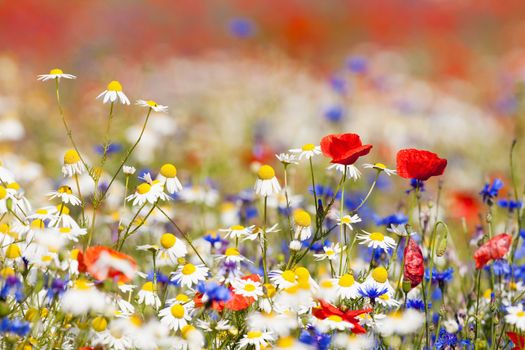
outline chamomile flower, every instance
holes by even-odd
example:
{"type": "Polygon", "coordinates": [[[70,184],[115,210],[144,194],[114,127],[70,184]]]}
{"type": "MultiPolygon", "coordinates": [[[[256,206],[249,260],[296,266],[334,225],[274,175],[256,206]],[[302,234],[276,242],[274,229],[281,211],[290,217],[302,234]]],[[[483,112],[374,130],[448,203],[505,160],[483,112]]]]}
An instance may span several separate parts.
{"type": "Polygon", "coordinates": [[[186,326],[191,318],[190,312],[182,305],[178,303],[173,304],[163,309],[159,312],[159,316],[161,319],[161,323],[169,328],[174,331],[181,329],[186,326]]]}
{"type": "Polygon", "coordinates": [[[342,250],[339,243],[333,244],[333,243],[329,246],[323,246],[323,253],[313,254],[313,257],[314,255],[316,261],[329,260],[334,260],[338,258],[342,251],[342,250]]]}
{"type": "Polygon", "coordinates": [[[388,169],[385,165],[381,163],[377,163],[373,164],[365,163],[367,164],[363,164],[363,168],[371,168],[375,169],[380,172],[385,172],[386,175],[390,176],[396,174],[396,170],[390,169],[388,169]]]}
{"type": "Polygon", "coordinates": [[[123,173],[126,175],[132,175],[136,172],[136,168],[132,166],[124,165],[122,169],[123,173]]]}
{"type": "Polygon", "coordinates": [[[389,336],[393,334],[402,336],[412,334],[418,331],[425,323],[425,318],[424,313],[417,311],[413,309],[408,309],[403,311],[397,311],[393,312],[386,317],[380,321],[380,327],[378,327],[378,331],[384,336],[389,336]]]}
{"type": "Polygon", "coordinates": [[[517,306],[510,306],[506,308],[507,313],[505,316],[505,321],[509,324],[514,326],[521,331],[525,331],[525,312],[522,304],[518,304],[517,306]]]}
{"type": "Polygon", "coordinates": [[[252,225],[247,227],[240,225],[233,225],[226,229],[219,229],[220,232],[225,232],[225,238],[242,238],[250,235],[253,231],[256,225],[252,225]]]}
{"type": "Polygon", "coordinates": [[[353,274],[345,274],[333,281],[336,283],[336,289],[338,297],[342,299],[355,299],[360,297],[359,291],[360,283],[355,280],[353,274]]]}
{"type": "Polygon", "coordinates": [[[85,169],[79,154],[76,150],[72,149],[66,151],[64,155],[63,160],[62,172],[65,177],[72,177],[75,175],[81,175],[85,169]]]}
{"type": "Polygon", "coordinates": [[[163,186],[158,182],[153,181],[152,183],[146,182],[142,183],[136,187],[135,193],[132,194],[126,198],[128,201],[132,201],[133,206],[142,206],[147,202],[151,204],[155,204],[159,200],[168,200],[169,196],[163,192],[163,186]]]}
{"type": "Polygon", "coordinates": [[[52,192],[48,193],[48,195],[50,199],[59,198],[62,202],[66,204],[70,204],[74,206],[80,205],[81,203],[80,199],[75,196],[72,191],[71,187],[67,186],[60,186],[57,190],[52,192]]]}
{"type": "Polygon", "coordinates": [[[342,333],[337,333],[334,338],[334,344],[338,349],[353,350],[367,350],[375,348],[375,342],[374,337],[367,334],[342,333]]]}
{"type": "Polygon", "coordinates": [[[337,221],[337,225],[341,226],[342,225],[346,226],[348,229],[353,230],[353,228],[352,224],[354,224],[362,221],[362,220],[357,213],[353,215],[343,215],[341,218],[338,214],[337,221]]]}
{"type": "Polygon", "coordinates": [[[228,247],[225,251],[223,255],[218,255],[216,259],[216,260],[220,262],[224,262],[227,264],[246,262],[249,262],[249,260],[243,256],[242,256],[240,252],[237,248],[233,247],[228,247]]]}
{"type": "Polygon", "coordinates": [[[361,177],[361,173],[355,165],[346,165],[334,163],[327,167],[327,170],[335,169],[337,171],[343,174],[344,174],[346,169],[346,176],[347,178],[351,178],[355,181],[359,179],[361,177]]]}
{"type": "Polygon", "coordinates": [[[82,279],[77,279],[72,288],[67,290],[61,298],[61,303],[62,309],[75,315],[84,315],[91,311],[97,313],[103,313],[109,311],[109,304],[108,306],[106,295],[98,290],[90,283],[82,279]]]}
{"type": "Polygon", "coordinates": [[[387,231],[394,233],[399,236],[403,237],[410,236],[414,235],[416,232],[411,229],[409,225],[401,224],[397,225],[393,224],[389,226],[391,227],[386,229],[388,230],[387,231]]]}
{"type": "Polygon", "coordinates": [[[42,81],[53,80],[55,79],[60,80],[61,78],[68,79],[76,79],[76,76],[75,76],[71,74],[64,73],[61,69],[55,68],[56,69],[51,69],[49,73],[48,74],[44,74],[38,75],[37,80],[42,81]]]}
{"type": "Polygon", "coordinates": [[[337,315],[331,315],[323,319],[319,319],[315,317],[312,317],[313,322],[316,327],[321,331],[326,333],[332,331],[336,330],[343,331],[349,331],[354,327],[352,323],[345,321],[341,316],[337,315]]]}
{"type": "Polygon", "coordinates": [[[209,269],[203,265],[196,265],[189,263],[179,266],[178,270],[173,274],[172,280],[178,283],[182,286],[191,287],[196,284],[200,281],[204,281],[208,274],[209,269]]]}
{"type": "Polygon", "coordinates": [[[233,292],[238,295],[241,295],[245,297],[250,297],[256,300],[260,297],[264,295],[261,283],[250,279],[235,279],[231,284],[233,288],[233,292]]]}
{"type": "Polygon", "coordinates": [[[160,307],[161,303],[161,302],[157,294],[155,289],[155,285],[151,281],[147,281],[149,282],[144,283],[141,289],[138,293],[138,301],[141,305],[142,304],[156,308],[160,307]]]}
{"type": "Polygon", "coordinates": [[[337,286],[333,279],[324,279],[319,282],[319,288],[316,292],[317,297],[331,303],[335,302],[337,299],[337,286]]]}
{"type": "Polygon", "coordinates": [[[309,213],[302,209],[296,209],[293,214],[293,218],[295,225],[295,233],[294,237],[298,240],[305,240],[311,237],[312,232],[311,231],[311,217],[309,213]]]}
{"type": "Polygon", "coordinates": [[[266,348],[269,343],[274,339],[270,332],[265,332],[257,330],[249,330],[238,343],[239,349],[246,348],[250,346],[253,346],[255,350],[260,350],[266,348]]]}
{"type": "Polygon", "coordinates": [[[259,169],[257,175],[258,177],[254,188],[256,194],[263,196],[268,196],[279,193],[281,190],[280,184],[275,176],[275,171],[271,166],[267,165],[262,165],[259,169]]]}
{"type": "Polygon", "coordinates": [[[71,241],[77,242],[79,237],[84,236],[87,232],[87,230],[83,228],[77,227],[72,228],[70,227],[61,227],[57,229],[60,234],[64,237],[71,241]]]}
{"type": "Polygon", "coordinates": [[[295,164],[294,165],[298,164],[296,156],[293,154],[283,153],[279,153],[281,154],[276,155],[276,158],[286,167],[291,164],[295,164]]]}
{"type": "Polygon", "coordinates": [[[378,303],[379,304],[385,307],[392,308],[397,308],[400,304],[400,302],[392,297],[394,296],[389,293],[385,293],[380,296],[376,300],[378,303]]]}
{"type": "Polygon", "coordinates": [[[166,113],[168,111],[168,107],[166,106],[157,104],[155,101],[151,100],[144,100],[140,99],[136,101],[136,104],[142,107],[151,108],[153,111],[158,112],[166,113]]]}
{"type": "Polygon", "coordinates": [[[159,174],[157,178],[160,182],[160,183],[164,184],[166,191],[171,194],[181,191],[183,189],[182,185],[177,177],[177,169],[173,164],[167,163],[160,168],[159,174]]]}
{"type": "Polygon", "coordinates": [[[106,90],[105,90],[95,98],[103,98],[103,103],[111,102],[113,103],[118,101],[119,99],[122,104],[129,105],[130,102],[128,98],[122,90],[122,85],[117,81],[111,81],[107,86],[106,90]]]}
{"type": "MultiPolygon", "coordinates": [[[[254,227],[249,234],[246,235],[243,240],[249,240],[253,241],[254,240],[259,239],[263,232],[263,229],[260,227],[254,227]]],[[[273,233],[279,232],[281,230],[278,228],[278,224],[275,224],[270,227],[266,228],[265,232],[267,235],[273,233]]]]}
{"type": "Polygon", "coordinates": [[[357,237],[359,244],[367,246],[374,249],[381,249],[384,251],[395,248],[396,244],[395,240],[388,236],[386,236],[382,233],[376,232],[371,233],[366,231],[362,231],[362,233],[357,235],[357,237]]]}
{"type": "Polygon", "coordinates": [[[380,294],[375,297],[378,297],[385,293],[390,293],[390,295],[394,295],[394,290],[389,281],[388,280],[388,272],[385,267],[380,266],[373,269],[370,274],[367,278],[361,285],[359,289],[361,295],[364,296],[363,293],[367,293],[370,295],[366,295],[370,298],[373,299],[374,290],[380,294]]]}
{"type": "Polygon", "coordinates": [[[171,261],[172,263],[176,263],[179,258],[186,256],[187,252],[187,248],[185,243],[181,240],[177,238],[174,234],[170,233],[164,233],[160,238],[159,256],[162,260],[165,257],[171,261]]]}
{"type": "Polygon", "coordinates": [[[296,314],[292,312],[286,312],[267,311],[263,312],[252,312],[247,318],[247,323],[249,328],[255,330],[267,331],[280,336],[287,336],[292,333],[293,330],[299,327],[299,322],[296,314]]]}
{"type": "Polygon", "coordinates": [[[301,147],[302,148],[290,149],[289,152],[296,154],[298,154],[298,159],[300,160],[303,158],[307,159],[307,160],[313,157],[313,156],[321,154],[321,150],[320,146],[316,146],[313,144],[306,144],[301,147]]]}

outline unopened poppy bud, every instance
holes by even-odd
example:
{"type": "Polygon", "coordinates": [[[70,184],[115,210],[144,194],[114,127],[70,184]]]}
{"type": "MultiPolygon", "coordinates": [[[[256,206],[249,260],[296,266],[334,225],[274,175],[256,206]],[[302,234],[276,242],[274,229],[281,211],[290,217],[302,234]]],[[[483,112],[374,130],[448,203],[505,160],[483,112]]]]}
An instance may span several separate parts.
{"type": "Polygon", "coordinates": [[[12,198],[7,198],[6,202],[6,206],[9,211],[12,211],[13,205],[13,203],[12,198]]]}
{"type": "Polygon", "coordinates": [[[445,252],[446,254],[447,246],[447,236],[445,235],[440,241],[437,248],[436,253],[437,256],[440,257],[444,256],[445,252]]]}
{"type": "Polygon", "coordinates": [[[408,293],[412,288],[412,286],[411,281],[407,280],[403,280],[402,284],[402,288],[404,293],[408,293]]]}
{"type": "Polygon", "coordinates": [[[8,315],[10,312],[10,308],[8,304],[4,302],[3,302],[1,303],[0,304],[0,317],[4,317],[8,315]]]}

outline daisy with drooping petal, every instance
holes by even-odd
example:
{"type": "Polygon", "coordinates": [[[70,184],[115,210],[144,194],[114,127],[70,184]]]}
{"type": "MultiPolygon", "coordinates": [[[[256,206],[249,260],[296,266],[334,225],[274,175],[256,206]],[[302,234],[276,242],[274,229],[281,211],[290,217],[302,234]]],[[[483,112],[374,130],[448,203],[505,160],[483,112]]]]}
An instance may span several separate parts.
{"type": "Polygon", "coordinates": [[[228,247],[225,251],[223,255],[217,255],[216,260],[220,262],[225,262],[226,264],[230,264],[234,263],[238,264],[242,262],[249,262],[249,260],[243,256],[241,254],[237,248],[233,247],[228,247]]]}
{"type": "Polygon", "coordinates": [[[262,196],[268,196],[279,193],[281,190],[280,184],[275,176],[275,171],[271,166],[267,165],[262,165],[259,169],[257,175],[258,177],[256,181],[255,187],[255,193],[262,196]]]}
{"type": "Polygon", "coordinates": [[[70,204],[74,206],[80,205],[81,203],[80,199],[75,196],[72,191],[71,187],[67,186],[60,186],[57,190],[52,192],[48,193],[48,195],[50,199],[59,198],[62,202],[66,204],[70,204]]]}
{"type": "Polygon", "coordinates": [[[362,233],[357,235],[357,238],[360,244],[365,245],[371,248],[376,249],[381,249],[384,251],[395,248],[396,244],[395,240],[390,237],[383,234],[379,232],[375,232],[371,233],[366,231],[362,231],[362,233]]]}
{"type": "Polygon", "coordinates": [[[257,330],[249,330],[243,337],[238,344],[239,349],[247,348],[249,346],[253,346],[255,350],[260,350],[265,348],[273,338],[272,334],[269,332],[264,332],[257,330]]]}
{"type": "Polygon", "coordinates": [[[521,331],[525,331],[525,312],[523,308],[523,304],[519,304],[515,306],[510,306],[506,308],[507,313],[505,316],[505,321],[509,324],[514,326],[521,331]]]}
{"type": "Polygon", "coordinates": [[[396,170],[390,169],[388,169],[385,165],[381,163],[377,163],[373,164],[365,163],[367,164],[363,164],[363,168],[371,168],[375,169],[379,172],[385,172],[385,174],[389,176],[394,175],[396,174],[396,170]]]}
{"type": "Polygon", "coordinates": [[[353,230],[353,228],[352,224],[354,224],[362,221],[362,220],[357,213],[353,215],[343,215],[341,218],[338,214],[337,223],[338,226],[345,225],[348,229],[353,230]]]}
{"type": "Polygon", "coordinates": [[[179,258],[186,256],[187,252],[187,248],[184,242],[176,237],[173,233],[165,233],[160,237],[159,258],[163,259],[165,257],[169,259],[172,263],[176,263],[179,258]]]}
{"type": "Polygon", "coordinates": [[[281,153],[277,155],[276,154],[276,158],[286,167],[291,164],[298,164],[295,154],[281,153]]]}
{"type": "Polygon", "coordinates": [[[196,265],[189,263],[179,266],[178,270],[175,272],[173,274],[172,280],[178,283],[182,286],[191,287],[196,284],[200,281],[204,281],[208,274],[209,269],[203,265],[196,265]]]}
{"type": "Polygon", "coordinates": [[[323,253],[312,254],[314,255],[316,261],[321,261],[326,259],[330,260],[334,260],[338,258],[342,251],[342,250],[339,243],[333,244],[333,243],[329,246],[323,246],[323,253]]]}
{"type": "Polygon", "coordinates": [[[138,293],[138,301],[140,304],[144,304],[156,308],[160,307],[161,303],[161,302],[155,290],[155,285],[150,281],[149,281],[145,283],[144,284],[141,289],[138,293]]]}
{"type": "Polygon", "coordinates": [[[75,175],[81,175],[85,169],[80,157],[77,151],[73,149],[68,150],[64,153],[62,171],[64,177],[72,177],[75,175]]]}
{"type": "MultiPolygon", "coordinates": [[[[262,228],[258,227],[254,227],[251,231],[251,232],[246,235],[243,240],[249,240],[253,241],[257,239],[259,239],[263,232],[262,228]]],[[[267,235],[271,233],[279,232],[281,230],[278,228],[278,224],[275,224],[270,227],[266,228],[265,232],[267,235]]]]}
{"type": "Polygon", "coordinates": [[[118,101],[119,99],[122,104],[129,105],[130,103],[128,98],[122,90],[122,85],[117,81],[112,81],[107,85],[107,89],[100,94],[96,97],[98,99],[103,97],[103,103],[111,102],[113,103],[118,101]]]}
{"type": "Polygon", "coordinates": [[[349,274],[345,274],[338,278],[333,280],[336,282],[336,289],[338,297],[342,299],[355,299],[361,296],[359,294],[359,289],[360,283],[355,280],[353,275],[349,274]]]}
{"type": "Polygon", "coordinates": [[[247,227],[240,225],[233,225],[226,229],[219,229],[220,232],[226,232],[225,237],[226,238],[242,238],[246,236],[250,235],[255,227],[255,225],[252,225],[247,227]]]}
{"type": "Polygon", "coordinates": [[[397,300],[393,298],[394,297],[389,294],[391,293],[384,293],[376,299],[377,303],[385,307],[390,308],[398,308],[401,303],[397,300]]]}
{"type": "Polygon", "coordinates": [[[398,236],[405,237],[414,235],[416,232],[412,230],[409,226],[410,225],[402,224],[397,225],[393,224],[392,223],[388,229],[387,227],[387,231],[390,232],[394,233],[398,236]]]}
{"type": "Polygon", "coordinates": [[[136,187],[135,193],[132,194],[126,198],[128,201],[132,201],[133,206],[142,206],[147,202],[151,204],[155,204],[159,200],[169,200],[170,198],[163,190],[163,186],[158,182],[153,181],[152,183],[146,182],[142,183],[136,187]]]}
{"type": "Polygon", "coordinates": [[[301,147],[302,148],[290,149],[289,151],[290,153],[299,154],[298,158],[300,161],[303,157],[308,160],[309,159],[316,155],[317,155],[321,154],[321,150],[320,146],[316,146],[313,144],[306,144],[301,147]]]}
{"type": "Polygon", "coordinates": [[[293,214],[293,218],[295,225],[295,239],[300,240],[305,240],[311,237],[312,232],[311,231],[311,217],[309,213],[302,209],[296,209],[293,214]]]}
{"type": "Polygon", "coordinates": [[[241,295],[245,297],[250,297],[256,300],[260,297],[264,295],[261,283],[250,279],[235,279],[231,284],[233,288],[233,292],[236,294],[241,295]]]}
{"type": "Polygon", "coordinates": [[[155,101],[151,100],[144,100],[140,99],[136,101],[136,104],[142,107],[151,108],[153,111],[158,112],[166,113],[168,111],[168,107],[166,106],[157,104],[155,101]]]}
{"type": "Polygon", "coordinates": [[[42,81],[52,80],[55,79],[60,80],[61,78],[68,79],[76,79],[76,76],[75,76],[71,74],[64,73],[61,69],[55,68],[56,69],[51,69],[49,73],[48,74],[44,74],[38,75],[37,80],[42,81]]]}
{"type": "Polygon", "coordinates": [[[165,186],[167,193],[172,194],[181,191],[183,188],[181,183],[177,177],[177,169],[173,164],[167,163],[160,168],[159,176],[158,174],[157,179],[165,186]]]}
{"type": "Polygon", "coordinates": [[[334,163],[327,167],[327,170],[335,169],[336,171],[342,173],[343,175],[346,169],[346,177],[349,178],[353,179],[354,181],[358,180],[361,176],[361,172],[359,170],[356,166],[352,164],[350,165],[346,165],[334,163]]]}
{"type": "Polygon", "coordinates": [[[171,330],[176,331],[186,326],[191,318],[190,313],[184,307],[184,306],[178,303],[174,303],[174,304],[167,307],[163,309],[159,312],[159,316],[161,319],[161,323],[170,328],[171,330]]]}

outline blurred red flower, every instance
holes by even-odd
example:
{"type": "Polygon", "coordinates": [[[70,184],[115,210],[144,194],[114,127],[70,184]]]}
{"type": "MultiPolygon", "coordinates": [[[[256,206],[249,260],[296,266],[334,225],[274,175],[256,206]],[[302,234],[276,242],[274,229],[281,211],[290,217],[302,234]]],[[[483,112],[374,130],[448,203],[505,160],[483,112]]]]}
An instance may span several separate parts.
{"type": "Polygon", "coordinates": [[[77,258],[79,264],[78,268],[80,272],[87,272],[99,281],[103,281],[109,278],[114,279],[118,282],[122,282],[124,283],[132,279],[136,272],[137,265],[134,259],[130,256],[107,247],[103,246],[95,246],[87,249],[84,253],[79,252],[77,258]]]}
{"type": "Polygon", "coordinates": [[[476,268],[479,269],[483,267],[492,259],[498,259],[502,258],[508,251],[510,247],[512,240],[512,236],[506,233],[502,233],[494,237],[488,241],[478,248],[474,254],[474,259],[476,264],[476,268]]]}
{"type": "Polygon", "coordinates": [[[333,163],[345,165],[350,165],[356,162],[358,158],[367,154],[368,154],[373,146],[371,145],[363,145],[358,134],[347,133],[345,134],[333,134],[323,137],[320,144],[323,154],[332,159],[331,162],[333,163]]]}
{"type": "Polygon", "coordinates": [[[524,350],[525,348],[525,337],[514,332],[508,332],[506,333],[514,345],[516,345],[510,350],[524,350]]]}
{"type": "Polygon", "coordinates": [[[442,175],[447,165],[447,160],[445,159],[439,158],[437,154],[425,150],[409,149],[402,149],[397,154],[397,171],[398,175],[404,178],[413,179],[424,181],[433,176],[437,176],[442,175]]]}
{"type": "Polygon", "coordinates": [[[321,299],[319,300],[320,306],[312,309],[312,314],[317,318],[322,320],[334,315],[341,317],[341,319],[352,324],[352,332],[358,334],[362,333],[366,333],[366,330],[359,324],[359,320],[355,318],[362,314],[367,313],[372,311],[372,309],[353,310],[349,310],[344,312],[333,305],[321,299]]]}
{"type": "Polygon", "coordinates": [[[423,255],[420,247],[412,238],[408,238],[407,244],[404,250],[404,258],[405,262],[404,269],[404,279],[411,282],[411,287],[414,288],[421,283],[424,275],[424,266],[423,255]]]}

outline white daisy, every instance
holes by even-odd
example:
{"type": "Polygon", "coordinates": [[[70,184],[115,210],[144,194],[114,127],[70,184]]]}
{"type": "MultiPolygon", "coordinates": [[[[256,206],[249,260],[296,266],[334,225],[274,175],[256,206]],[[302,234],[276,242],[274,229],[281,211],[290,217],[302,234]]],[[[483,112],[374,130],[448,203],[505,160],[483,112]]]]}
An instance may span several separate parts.
{"type": "Polygon", "coordinates": [[[85,169],[80,157],[77,151],[73,149],[68,150],[64,153],[62,171],[64,177],[72,177],[75,175],[81,175],[85,169]]]}
{"type": "Polygon", "coordinates": [[[191,314],[184,307],[184,306],[178,303],[169,306],[159,311],[159,315],[162,324],[170,328],[171,330],[176,331],[186,326],[191,318],[191,314]]]}
{"type": "Polygon", "coordinates": [[[396,311],[390,314],[379,322],[378,331],[384,336],[390,336],[394,334],[402,336],[412,334],[418,331],[425,323],[425,317],[424,313],[418,311],[413,309],[409,309],[402,311],[396,311]]]}
{"type": "Polygon", "coordinates": [[[142,107],[151,108],[153,111],[158,112],[166,113],[168,111],[168,107],[166,106],[157,104],[155,101],[151,100],[144,100],[140,99],[136,101],[136,104],[142,107]]]}
{"type": "Polygon", "coordinates": [[[227,263],[234,263],[249,262],[249,260],[243,256],[242,256],[240,252],[237,248],[233,247],[230,247],[225,250],[224,254],[220,255],[219,254],[216,258],[217,261],[221,262],[223,261],[227,263]]]}
{"type": "Polygon", "coordinates": [[[64,237],[71,241],[77,242],[79,237],[84,236],[87,232],[87,230],[83,228],[77,227],[79,228],[64,227],[60,227],[59,229],[58,227],[58,232],[64,237]]]}
{"type": "Polygon", "coordinates": [[[287,166],[291,164],[298,164],[295,154],[281,153],[275,156],[284,166],[287,166]]]}
{"type": "Polygon", "coordinates": [[[290,149],[289,152],[299,154],[298,159],[300,160],[304,157],[305,159],[309,159],[314,156],[317,155],[321,154],[321,150],[320,146],[316,146],[313,144],[306,144],[301,147],[302,148],[290,149]]]}
{"type": "Polygon", "coordinates": [[[268,196],[279,193],[281,190],[280,184],[275,176],[275,171],[271,166],[267,165],[262,165],[259,169],[257,174],[258,176],[255,186],[255,193],[262,196],[268,196]]]}
{"type": "Polygon", "coordinates": [[[293,218],[295,225],[295,233],[294,238],[297,240],[305,240],[311,237],[312,234],[311,229],[311,217],[309,213],[301,209],[296,209],[293,214],[293,218]]]}
{"type": "Polygon", "coordinates": [[[68,79],[76,79],[76,76],[69,74],[64,73],[61,69],[56,68],[50,70],[49,74],[44,74],[38,75],[37,80],[41,81],[45,81],[55,79],[60,80],[61,78],[68,79]]]}
{"type": "Polygon", "coordinates": [[[353,228],[352,224],[354,224],[362,221],[362,219],[357,215],[359,214],[356,214],[352,215],[344,215],[340,218],[338,214],[337,221],[337,225],[341,226],[342,225],[346,226],[348,229],[353,230],[353,228]]]}
{"type": "Polygon", "coordinates": [[[405,237],[414,235],[416,232],[411,229],[409,225],[401,224],[397,225],[394,224],[390,225],[390,228],[387,228],[387,231],[394,233],[399,236],[405,237]]]}
{"type": "Polygon", "coordinates": [[[165,233],[160,237],[159,257],[162,259],[166,257],[168,259],[173,263],[176,263],[179,258],[186,256],[187,252],[187,248],[185,243],[181,240],[171,233],[165,233]]]}
{"type": "Polygon", "coordinates": [[[61,186],[55,191],[51,192],[47,194],[50,198],[50,199],[59,198],[62,202],[66,204],[70,204],[74,206],[80,205],[81,203],[80,199],[75,196],[72,191],[71,187],[67,186],[61,186]]]}
{"type": "Polygon", "coordinates": [[[161,166],[159,174],[157,178],[165,187],[166,191],[171,194],[181,191],[183,188],[181,183],[177,177],[177,169],[173,164],[167,163],[161,166]]]}
{"type": "Polygon", "coordinates": [[[334,260],[338,258],[342,251],[342,248],[341,248],[339,243],[334,244],[333,242],[330,246],[323,246],[323,249],[324,253],[313,254],[313,257],[314,255],[316,261],[321,261],[326,259],[330,260],[334,260]]]}
{"type": "Polygon", "coordinates": [[[242,238],[242,237],[250,235],[253,231],[256,225],[252,225],[247,227],[240,225],[233,225],[226,229],[219,229],[220,232],[225,232],[225,238],[242,238]]]}
{"type": "Polygon", "coordinates": [[[366,231],[362,231],[363,233],[357,235],[357,237],[359,244],[367,246],[374,249],[381,249],[385,251],[395,248],[396,244],[395,240],[390,237],[383,234],[379,232],[375,232],[371,233],[366,231]]]}
{"type": "Polygon", "coordinates": [[[341,316],[337,315],[331,315],[324,319],[319,319],[315,317],[312,317],[313,324],[322,332],[328,332],[336,330],[343,331],[349,331],[354,327],[352,323],[345,321],[341,316]]]}
{"type": "Polygon", "coordinates": [[[385,307],[392,308],[397,308],[401,303],[397,300],[393,298],[393,294],[389,293],[384,293],[383,295],[379,296],[376,300],[379,304],[385,307]]]}
{"type": "Polygon", "coordinates": [[[249,330],[238,343],[239,350],[245,348],[249,346],[253,346],[255,350],[260,350],[265,348],[273,338],[272,334],[269,332],[264,332],[257,330],[249,330]]]}
{"type": "Polygon", "coordinates": [[[250,279],[235,279],[231,284],[233,288],[233,292],[238,295],[241,295],[245,297],[250,297],[256,300],[261,296],[264,295],[261,283],[254,281],[250,279]]]}
{"type": "Polygon", "coordinates": [[[119,99],[122,104],[129,105],[130,102],[127,96],[123,93],[122,89],[122,85],[117,81],[112,81],[107,85],[107,89],[100,94],[96,97],[98,99],[103,97],[103,103],[111,102],[113,103],[118,101],[119,99]]]}
{"type": "Polygon", "coordinates": [[[170,198],[163,190],[163,185],[156,180],[156,181],[142,183],[136,187],[135,193],[132,194],[126,198],[128,201],[132,201],[133,206],[142,206],[147,202],[151,204],[155,204],[159,200],[169,200],[170,198]]]}
{"type": "Polygon", "coordinates": [[[374,337],[367,334],[359,334],[357,335],[353,333],[337,333],[334,338],[334,344],[338,349],[351,350],[367,350],[375,348],[375,341],[374,337]]]}
{"type": "Polygon", "coordinates": [[[160,307],[161,303],[161,302],[157,294],[155,289],[155,285],[150,281],[149,281],[145,283],[144,284],[141,289],[138,293],[138,301],[141,305],[142,304],[156,308],[160,307]]]}
{"type": "Polygon", "coordinates": [[[359,282],[355,281],[354,276],[350,274],[345,274],[340,277],[333,280],[336,284],[336,289],[338,297],[342,299],[355,299],[360,297],[359,292],[359,286],[360,286],[359,282]]]}
{"type": "Polygon", "coordinates": [[[338,164],[334,163],[327,167],[328,170],[334,169],[339,172],[343,174],[344,174],[346,168],[346,176],[347,178],[351,178],[355,181],[359,179],[361,175],[361,173],[355,165],[348,165],[338,164]]]}
{"type": "Polygon", "coordinates": [[[383,171],[386,175],[390,176],[396,174],[396,170],[386,168],[386,166],[385,165],[381,163],[370,164],[366,163],[368,164],[363,164],[363,168],[372,168],[378,170],[379,172],[383,171]]]}
{"type": "Polygon", "coordinates": [[[126,175],[132,175],[136,172],[136,168],[132,166],[124,165],[122,169],[123,173],[126,175]]]}
{"type": "Polygon", "coordinates": [[[505,321],[509,324],[513,325],[521,331],[525,331],[525,311],[523,310],[523,306],[524,305],[520,304],[516,306],[511,306],[507,307],[506,312],[507,310],[507,315],[505,315],[505,321]]]}
{"type": "Polygon", "coordinates": [[[178,270],[173,274],[172,280],[178,283],[182,286],[191,287],[196,284],[200,281],[204,281],[208,274],[209,269],[203,265],[194,265],[188,262],[187,264],[179,266],[178,270]]]}
{"type": "MultiPolygon", "coordinates": [[[[263,234],[263,229],[259,227],[255,227],[251,232],[244,237],[244,240],[250,240],[252,241],[260,238],[259,236],[263,234]]],[[[278,224],[275,224],[270,227],[266,228],[265,233],[268,234],[279,232],[281,230],[278,228],[278,224]]]]}

